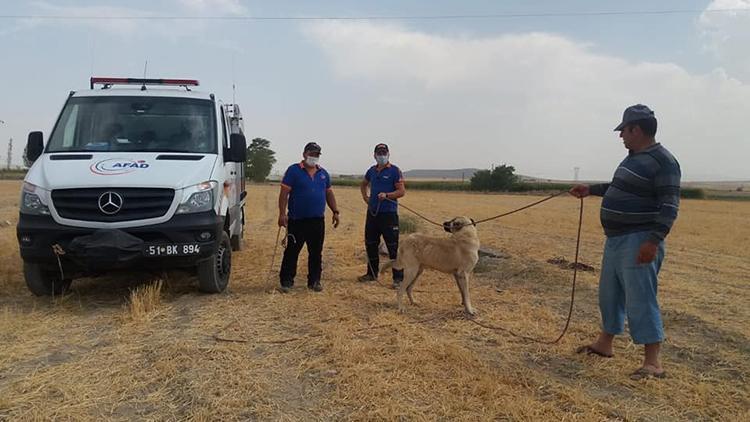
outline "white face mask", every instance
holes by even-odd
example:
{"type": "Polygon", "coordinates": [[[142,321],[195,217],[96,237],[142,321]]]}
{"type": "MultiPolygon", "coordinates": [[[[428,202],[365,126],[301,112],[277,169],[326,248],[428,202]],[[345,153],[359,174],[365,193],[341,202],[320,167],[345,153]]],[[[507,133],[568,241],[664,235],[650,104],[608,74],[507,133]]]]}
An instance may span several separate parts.
{"type": "Polygon", "coordinates": [[[382,166],[385,165],[389,162],[389,155],[376,155],[375,157],[377,164],[382,166]]]}
{"type": "Polygon", "coordinates": [[[309,157],[306,157],[305,161],[308,166],[313,167],[317,165],[319,160],[319,157],[307,156],[309,157]]]}

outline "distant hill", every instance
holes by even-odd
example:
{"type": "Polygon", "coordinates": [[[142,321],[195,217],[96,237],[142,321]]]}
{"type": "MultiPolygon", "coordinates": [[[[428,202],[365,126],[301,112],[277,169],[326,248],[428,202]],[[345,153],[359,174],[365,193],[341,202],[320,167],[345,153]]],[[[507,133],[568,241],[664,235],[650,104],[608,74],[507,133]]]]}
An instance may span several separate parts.
{"type": "Polygon", "coordinates": [[[462,169],[416,169],[403,172],[406,179],[418,180],[421,179],[442,180],[446,179],[451,180],[464,180],[468,181],[479,169],[473,168],[466,168],[462,169]]]}
{"type": "MultiPolygon", "coordinates": [[[[417,169],[406,171],[404,173],[405,178],[415,180],[462,180],[469,181],[477,171],[482,170],[475,168],[463,168],[461,169],[417,169]]],[[[521,181],[537,181],[541,182],[550,180],[536,178],[523,175],[517,175],[521,181]]]]}

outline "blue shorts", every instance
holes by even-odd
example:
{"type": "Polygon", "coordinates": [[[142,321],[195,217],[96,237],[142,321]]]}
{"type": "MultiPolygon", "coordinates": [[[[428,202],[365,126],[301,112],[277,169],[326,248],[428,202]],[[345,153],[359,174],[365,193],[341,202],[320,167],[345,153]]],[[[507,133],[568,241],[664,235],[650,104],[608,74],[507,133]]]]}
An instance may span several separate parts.
{"type": "Polygon", "coordinates": [[[657,300],[658,275],[665,253],[664,242],[659,243],[656,258],[649,264],[636,264],[640,247],[649,237],[649,232],[639,232],[613,237],[608,237],[605,243],[599,287],[599,304],[604,332],[614,335],[621,334],[624,330],[624,321],[627,316],[630,335],[636,344],[649,344],[662,342],[664,338],[662,318],[657,300]]]}

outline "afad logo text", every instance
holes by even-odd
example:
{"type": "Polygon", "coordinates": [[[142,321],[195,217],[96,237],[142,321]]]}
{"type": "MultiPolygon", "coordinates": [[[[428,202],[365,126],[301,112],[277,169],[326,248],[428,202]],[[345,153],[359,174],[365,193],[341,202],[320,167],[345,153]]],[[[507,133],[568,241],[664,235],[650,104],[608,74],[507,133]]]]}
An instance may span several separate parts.
{"type": "Polygon", "coordinates": [[[150,165],[144,160],[112,159],[108,159],[97,162],[90,167],[92,173],[100,175],[120,175],[130,173],[142,169],[149,168],[150,165]]]}

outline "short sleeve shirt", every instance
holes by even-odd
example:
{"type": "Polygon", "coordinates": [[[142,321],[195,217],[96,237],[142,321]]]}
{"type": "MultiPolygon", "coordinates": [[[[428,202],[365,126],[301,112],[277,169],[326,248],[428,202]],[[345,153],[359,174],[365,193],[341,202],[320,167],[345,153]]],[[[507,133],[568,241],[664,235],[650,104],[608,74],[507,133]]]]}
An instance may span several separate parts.
{"type": "Polygon", "coordinates": [[[393,213],[397,212],[397,203],[389,201],[378,201],[377,195],[382,192],[388,193],[397,190],[404,182],[403,176],[401,170],[396,166],[389,163],[383,169],[378,170],[377,166],[373,166],[367,170],[364,176],[365,180],[369,182],[370,186],[370,193],[369,208],[371,212],[386,213],[393,213]],[[377,207],[380,202],[380,208],[377,207]]]}
{"type": "Polygon", "coordinates": [[[321,167],[316,167],[315,173],[311,176],[302,162],[289,166],[284,175],[281,185],[290,191],[288,205],[288,218],[293,219],[318,218],[324,217],[326,202],[326,193],[331,187],[330,177],[327,171],[321,167]]]}

